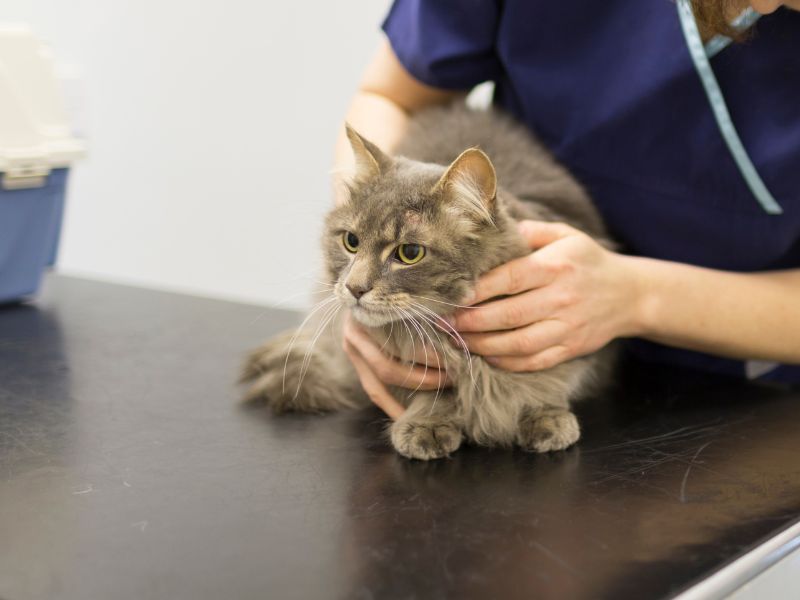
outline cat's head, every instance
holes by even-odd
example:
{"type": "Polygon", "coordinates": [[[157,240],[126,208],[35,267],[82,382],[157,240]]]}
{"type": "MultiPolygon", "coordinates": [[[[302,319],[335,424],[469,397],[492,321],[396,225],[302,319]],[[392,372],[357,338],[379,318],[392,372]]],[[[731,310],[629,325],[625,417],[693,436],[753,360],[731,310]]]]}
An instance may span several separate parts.
{"type": "Polygon", "coordinates": [[[467,149],[447,167],[388,156],[348,126],[347,134],[355,156],[354,172],[346,181],[346,198],[327,215],[323,244],[328,274],[334,293],[357,320],[368,326],[379,326],[395,321],[452,312],[488,265],[498,264],[487,253],[495,252],[507,237],[508,220],[498,201],[496,173],[489,158],[477,148],[467,149]]]}

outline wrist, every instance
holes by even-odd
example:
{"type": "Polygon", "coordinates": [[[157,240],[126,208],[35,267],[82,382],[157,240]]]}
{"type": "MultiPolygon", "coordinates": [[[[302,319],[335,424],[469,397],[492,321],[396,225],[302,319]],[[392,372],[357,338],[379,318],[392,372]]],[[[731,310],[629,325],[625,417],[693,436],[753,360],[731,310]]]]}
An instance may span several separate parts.
{"type": "Polygon", "coordinates": [[[654,274],[660,261],[636,256],[618,255],[625,273],[627,284],[626,301],[627,307],[625,319],[620,337],[647,337],[655,331],[655,326],[658,321],[659,296],[658,291],[658,278],[654,274]]]}

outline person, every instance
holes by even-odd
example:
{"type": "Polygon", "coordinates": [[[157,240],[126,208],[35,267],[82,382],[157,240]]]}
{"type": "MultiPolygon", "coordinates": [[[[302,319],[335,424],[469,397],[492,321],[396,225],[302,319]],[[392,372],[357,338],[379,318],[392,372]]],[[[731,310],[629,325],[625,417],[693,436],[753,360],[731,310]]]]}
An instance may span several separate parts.
{"type": "MultiPolygon", "coordinates": [[[[524,123],[586,187],[626,253],[605,250],[587,236],[563,224],[524,222],[519,226],[533,253],[492,270],[478,281],[473,295],[451,320],[471,350],[500,368],[516,371],[536,371],[597,350],[616,338],[630,338],[631,351],[644,359],[752,378],[800,384],[800,107],[799,1],[751,0],[748,5],[732,0],[649,0],[644,2],[577,0],[567,9],[563,3],[522,0],[395,0],[383,26],[387,38],[367,68],[345,120],[388,153],[401,138],[410,115],[427,106],[448,101],[483,82],[494,81],[494,102],[524,123]]],[[[392,402],[386,384],[425,389],[447,384],[447,375],[434,365],[407,365],[384,353],[352,320],[347,320],[344,345],[369,395],[380,407],[392,402]]],[[[335,149],[339,169],[353,159],[343,135],[335,149]]]]}

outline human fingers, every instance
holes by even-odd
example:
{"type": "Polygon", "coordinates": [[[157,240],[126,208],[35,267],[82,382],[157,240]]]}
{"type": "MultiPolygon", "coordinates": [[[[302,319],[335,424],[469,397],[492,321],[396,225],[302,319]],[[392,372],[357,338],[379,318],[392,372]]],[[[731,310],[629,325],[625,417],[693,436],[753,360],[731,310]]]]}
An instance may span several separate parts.
{"type": "Polygon", "coordinates": [[[389,356],[374,342],[370,336],[359,327],[351,323],[345,330],[345,339],[355,347],[377,377],[386,384],[417,390],[436,390],[449,385],[446,373],[440,369],[412,363],[402,362],[389,356]]]}
{"type": "MultiPolygon", "coordinates": [[[[440,354],[429,344],[417,341],[413,346],[413,355],[409,360],[423,367],[423,371],[426,364],[430,368],[445,369],[445,362],[440,354]]],[[[386,344],[381,344],[380,341],[376,341],[364,331],[362,327],[348,315],[346,318],[344,326],[344,333],[345,337],[356,338],[377,347],[383,354],[404,364],[408,364],[407,361],[403,361],[394,355],[386,349],[386,344]]]]}
{"type": "MultiPolygon", "coordinates": [[[[545,265],[541,264],[534,253],[514,259],[487,272],[478,279],[470,295],[463,301],[467,304],[476,304],[495,297],[513,295],[548,284],[554,279],[555,273],[545,265]]],[[[471,309],[467,308],[456,312],[459,313],[471,309]]]]}
{"type": "MultiPolygon", "coordinates": [[[[558,265],[539,261],[535,253],[515,259],[490,271],[479,278],[472,292],[464,301],[468,304],[475,304],[496,296],[517,294],[526,290],[544,285],[553,280],[558,271],[558,265]]],[[[566,224],[527,220],[518,223],[518,230],[530,248],[536,250],[570,235],[580,235],[579,231],[566,224]]]]}
{"type": "Polygon", "coordinates": [[[547,318],[566,303],[567,299],[560,300],[552,294],[548,294],[543,290],[537,289],[486,303],[479,306],[457,312],[452,318],[452,326],[461,333],[478,332],[489,332],[507,330],[524,326],[547,318]]]}
{"type": "Polygon", "coordinates": [[[462,336],[470,352],[484,356],[529,356],[540,352],[552,346],[560,344],[568,333],[568,328],[563,322],[553,319],[537,322],[521,328],[507,331],[481,333],[463,334],[462,336]]]}
{"type": "Polygon", "coordinates": [[[527,356],[510,356],[486,357],[487,362],[498,368],[514,372],[530,372],[548,369],[556,366],[561,363],[574,357],[569,349],[563,345],[554,345],[536,354],[527,356]]]}
{"type": "Polygon", "coordinates": [[[567,236],[580,233],[578,230],[564,223],[556,222],[548,222],[529,220],[523,220],[518,223],[518,230],[530,248],[535,250],[541,248],[567,236]]]}
{"type": "Polygon", "coordinates": [[[391,419],[396,420],[405,412],[404,407],[399,403],[378,378],[364,359],[353,345],[346,340],[344,343],[344,349],[348,356],[356,371],[363,389],[367,394],[371,401],[384,411],[391,419]]]}

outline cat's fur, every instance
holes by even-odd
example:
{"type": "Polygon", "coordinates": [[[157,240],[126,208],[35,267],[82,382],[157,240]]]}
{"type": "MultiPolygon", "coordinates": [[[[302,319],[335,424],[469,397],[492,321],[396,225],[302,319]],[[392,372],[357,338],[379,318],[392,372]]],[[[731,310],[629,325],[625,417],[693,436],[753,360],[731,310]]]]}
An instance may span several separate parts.
{"type": "MultiPolygon", "coordinates": [[[[349,199],[329,212],[323,242],[327,273],[334,299],[325,307],[345,306],[387,352],[410,361],[423,339],[441,355],[454,387],[438,392],[392,389],[395,396],[408,409],[390,428],[391,442],[402,455],[418,459],[440,458],[456,450],[464,439],[486,446],[517,446],[541,453],[568,447],[580,437],[578,424],[569,402],[585,393],[609,364],[607,350],[569,361],[545,371],[515,374],[494,368],[478,356],[470,356],[456,343],[439,317],[453,312],[480,275],[509,260],[530,253],[516,229],[516,221],[524,219],[568,223],[608,246],[612,245],[601,220],[581,186],[516,122],[497,111],[473,111],[458,102],[450,106],[428,109],[415,116],[393,159],[348,128],[348,133],[356,160],[355,173],[348,183],[349,199]],[[427,247],[426,256],[416,265],[405,266],[392,259],[393,250],[401,243],[416,243],[427,247]],[[360,242],[356,254],[346,251],[341,238],[345,231],[355,232],[360,242]],[[358,302],[345,285],[369,290],[358,302]]],[[[315,337],[311,327],[271,340],[251,354],[241,379],[248,384],[247,398],[268,401],[276,410],[325,411],[364,405],[368,400],[338,341],[327,334],[315,337]]]]}

